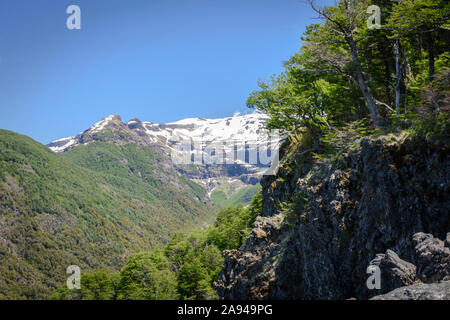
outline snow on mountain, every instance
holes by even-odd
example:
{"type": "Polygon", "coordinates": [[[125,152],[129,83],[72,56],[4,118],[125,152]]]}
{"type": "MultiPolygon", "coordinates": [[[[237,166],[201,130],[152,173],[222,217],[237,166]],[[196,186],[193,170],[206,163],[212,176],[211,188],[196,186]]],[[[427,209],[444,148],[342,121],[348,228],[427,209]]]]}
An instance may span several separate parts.
{"type": "Polygon", "coordinates": [[[264,132],[263,126],[267,119],[266,115],[259,113],[253,113],[246,115],[236,115],[232,117],[214,119],[194,118],[189,118],[174,122],[165,124],[160,124],[149,122],[142,122],[137,119],[132,119],[124,124],[119,116],[111,115],[102,119],[87,130],[77,136],[59,139],[51,142],[47,146],[54,152],[61,153],[80,144],[86,144],[96,139],[86,139],[86,136],[94,136],[111,127],[114,123],[122,125],[145,139],[148,145],[156,144],[161,145],[165,145],[167,148],[172,149],[173,144],[181,139],[190,139],[207,143],[230,140],[246,142],[257,142],[264,143],[268,141],[267,135],[264,132]]]}
{"type": "Polygon", "coordinates": [[[177,129],[179,134],[189,136],[195,139],[205,139],[210,141],[219,140],[229,140],[245,138],[245,140],[252,141],[256,141],[260,140],[260,132],[262,131],[262,127],[267,118],[265,115],[257,113],[246,115],[240,115],[232,117],[219,119],[204,119],[198,118],[181,120],[168,125],[184,125],[193,126],[193,128],[181,128],[177,129]]]}
{"type": "Polygon", "coordinates": [[[78,143],[75,136],[71,136],[73,137],[63,138],[59,139],[54,141],[47,145],[53,151],[57,153],[60,153],[64,151],[69,149],[72,146],[78,143]]]}
{"type": "Polygon", "coordinates": [[[92,132],[92,133],[99,132],[111,121],[115,118],[114,114],[103,119],[95,124],[88,130],[92,132]]]}

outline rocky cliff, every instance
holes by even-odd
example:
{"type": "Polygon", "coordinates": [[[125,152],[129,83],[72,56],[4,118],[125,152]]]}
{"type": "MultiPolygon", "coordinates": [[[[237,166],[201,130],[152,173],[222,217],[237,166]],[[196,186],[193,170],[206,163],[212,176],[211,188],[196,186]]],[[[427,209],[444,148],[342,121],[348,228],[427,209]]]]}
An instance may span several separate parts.
{"type": "MultiPolygon", "coordinates": [[[[227,251],[225,266],[216,285],[220,299],[366,299],[387,293],[396,288],[406,286],[415,292],[424,288],[420,283],[436,283],[450,279],[450,256],[449,241],[450,221],[449,217],[450,201],[449,193],[450,167],[448,137],[436,143],[421,137],[392,136],[373,139],[364,138],[337,157],[330,159],[321,159],[298,144],[285,145],[281,151],[284,156],[277,175],[264,178],[261,183],[263,188],[263,211],[254,224],[251,236],[239,250],[227,251]],[[378,266],[381,272],[381,288],[369,290],[366,283],[370,275],[366,272],[369,265],[378,266]]],[[[437,285],[441,291],[448,290],[448,282],[437,285]]],[[[400,293],[392,293],[391,298],[399,297],[400,293]]]]}

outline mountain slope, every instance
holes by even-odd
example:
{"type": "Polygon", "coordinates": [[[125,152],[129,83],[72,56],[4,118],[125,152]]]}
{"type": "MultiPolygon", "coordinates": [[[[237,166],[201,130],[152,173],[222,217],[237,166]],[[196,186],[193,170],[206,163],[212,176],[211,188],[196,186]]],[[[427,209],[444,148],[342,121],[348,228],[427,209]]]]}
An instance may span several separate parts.
{"type": "Polygon", "coordinates": [[[6,130],[0,130],[0,298],[44,298],[67,278],[65,271],[68,266],[74,264],[81,267],[82,272],[98,267],[119,268],[130,253],[145,250],[149,250],[167,241],[172,233],[181,229],[191,229],[208,223],[213,219],[214,209],[199,200],[206,194],[204,189],[186,178],[169,166],[164,167],[165,159],[151,148],[123,142],[119,145],[99,141],[85,146],[80,146],[61,156],[29,138],[6,130]]]}

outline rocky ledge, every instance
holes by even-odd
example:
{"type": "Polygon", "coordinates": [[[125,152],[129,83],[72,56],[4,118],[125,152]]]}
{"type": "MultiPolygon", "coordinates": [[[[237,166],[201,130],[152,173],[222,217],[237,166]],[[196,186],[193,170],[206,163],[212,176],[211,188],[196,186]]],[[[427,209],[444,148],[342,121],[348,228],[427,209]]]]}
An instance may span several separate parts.
{"type": "Polygon", "coordinates": [[[432,284],[420,284],[403,287],[397,289],[387,294],[373,297],[371,300],[450,300],[450,281],[440,283],[432,284]]]}

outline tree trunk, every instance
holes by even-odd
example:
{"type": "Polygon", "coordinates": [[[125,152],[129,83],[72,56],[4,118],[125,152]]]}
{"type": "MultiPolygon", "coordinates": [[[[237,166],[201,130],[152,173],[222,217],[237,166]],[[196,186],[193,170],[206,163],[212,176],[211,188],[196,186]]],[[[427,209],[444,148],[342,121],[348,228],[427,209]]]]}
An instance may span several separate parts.
{"type": "Polygon", "coordinates": [[[400,114],[400,110],[401,86],[401,74],[402,76],[400,61],[400,41],[398,37],[395,41],[394,48],[395,67],[396,71],[395,79],[395,83],[394,87],[395,91],[395,109],[398,116],[400,114]]]}
{"type": "Polygon", "coordinates": [[[313,126],[308,122],[307,121],[305,125],[309,131],[311,138],[313,142],[313,146],[315,150],[320,150],[320,145],[319,138],[318,138],[313,126]]]}
{"type": "Polygon", "coordinates": [[[374,99],[366,82],[362,69],[362,67],[358,58],[358,52],[355,41],[354,42],[353,36],[346,36],[346,40],[350,47],[352,56],[352,63],[355,69],[358,84],[367,103],[370,111],[373,122],[376,127],[381,127],[381,120],[378,111],[378,107],[374,99]]]}
{"type": "Polygon", "coordinates": [[[429,32],[425,34],[425,38],[428,54],[428,83],[431,83],[433,79],[435,71],[435,59],[433,43],[434,41],[432,32],[429,32]]]}
{"type": "Polygon", "coordinates": [[[389,59],[390,57],[390,53],[388,57],[385,53],[383,60],[384,60],[385,74],[385,98],[387,102],[388,105],[392,105],[391,85],[391,81],[390,80],[392,72],[391,64],[389,59]]]}

